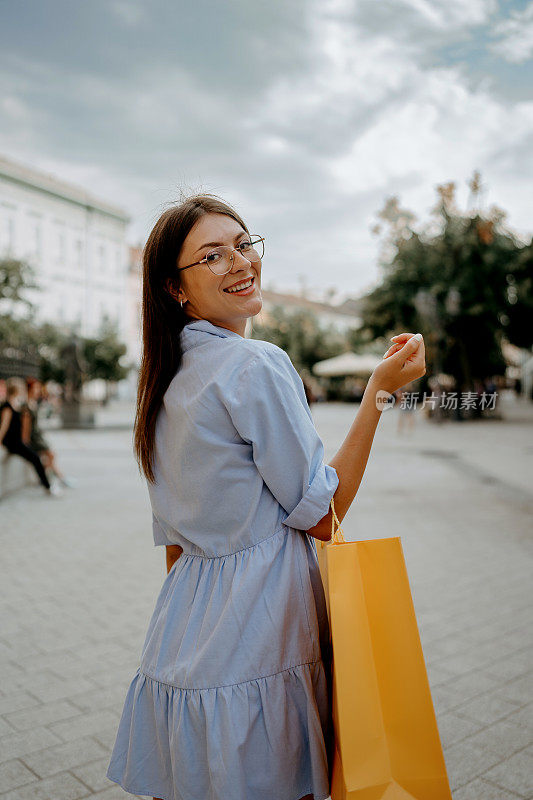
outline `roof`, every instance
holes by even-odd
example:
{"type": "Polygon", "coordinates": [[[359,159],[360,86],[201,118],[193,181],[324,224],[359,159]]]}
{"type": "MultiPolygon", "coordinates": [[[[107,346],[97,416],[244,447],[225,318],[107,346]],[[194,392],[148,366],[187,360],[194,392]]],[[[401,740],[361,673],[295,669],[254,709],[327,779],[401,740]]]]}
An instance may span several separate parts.
{"type": "Polygon", "coordinates": [[[19,163],[0,155],[0,176],[5,178],[15,183],[36,189],[42,192],[68,201],[113,217],[127,223],[131,220],[129,215],[122,209],[92,195],[83,188],[75,184],[68,183],[57,178],[53,175],[19,163]]]}
{"type": "Polygon", "coordinates": [[[336,306],[328,303],[315,300],[300,295],[278,292],[274,290],[262,288],[263,299],[269,302],[274,303],[278,302],[283,305],[287,305],[298,306],[321,313],[325,313],[351,317],[357,312],[359,305],[358,301],[354,299],[345,300],[341,304],[336,306]]]}

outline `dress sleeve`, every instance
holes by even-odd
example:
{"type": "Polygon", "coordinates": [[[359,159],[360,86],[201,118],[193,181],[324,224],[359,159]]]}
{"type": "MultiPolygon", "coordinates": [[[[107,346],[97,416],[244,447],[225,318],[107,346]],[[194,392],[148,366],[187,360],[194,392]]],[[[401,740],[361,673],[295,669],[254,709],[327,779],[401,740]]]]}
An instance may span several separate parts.
{"type": "Polygon", "coordinates": [[[153,512],[152,513],[152,524],[153,532],[154,546],[161,545],[171,545],[172,543],[168,538],[162,526],[153,512]]]}
{"type": "Polygon", "coordinates": [[[234,425],[241,438],[252,445],[254,462],[268,488],[288,514],[283,522],[286,526],[305,531],[317,524],[328,512],[331,499],[337,488],[339,480],[336,470],[331,466],[323,463],[324,446],[316,430],[305,394],[303,383],[286,352],[280,348],[275,351],[262,351],[242,370],[228,409],[234,425]]]}

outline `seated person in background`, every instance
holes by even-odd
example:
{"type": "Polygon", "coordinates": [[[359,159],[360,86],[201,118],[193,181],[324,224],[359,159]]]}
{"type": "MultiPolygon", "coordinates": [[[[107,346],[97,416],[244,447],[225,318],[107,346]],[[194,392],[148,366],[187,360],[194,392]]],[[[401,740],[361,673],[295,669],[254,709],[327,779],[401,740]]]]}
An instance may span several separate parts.
{"type": "Polygon", "coordinates": [[[12,376],[6,380],[6,400],[0,405],[0,443],[11,453],[17,455],[32,464],[47,495],[56,495],[59,491],[50,485],[43,466],[37,453],[22,441],[22,415],[26,413],[22,408],[24,400],[25,388],[25,382],[20,378],[12,376]]]}
{"type": "Polygon", "coordinates": [[[64,487],[74,487],[74,480],[66,478],[57,465],[56,456],[54,452],[40,430],[38,419],[39,404],[42,394],[42,382],[34,377],[26,379],[27,387],[27,399],[22,408],[27,412],[22,424],[22,439],[31,449],[37,452],[45,468],[50,469],[64,487]]]}

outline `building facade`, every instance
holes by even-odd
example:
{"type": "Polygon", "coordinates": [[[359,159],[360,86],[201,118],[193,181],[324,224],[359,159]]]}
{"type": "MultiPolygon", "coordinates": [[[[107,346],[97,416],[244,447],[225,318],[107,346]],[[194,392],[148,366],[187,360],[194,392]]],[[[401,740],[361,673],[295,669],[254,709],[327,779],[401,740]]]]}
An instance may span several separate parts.
{"type": "Polygon", "coordinates": [[[299,295],[279,292],[271,289],[262,289],[263,306],[261,311],[256,318],[260,324],[269,324],[272,320],[272,310],[280,305],[287,314],[305,311],[313,314],[316,318],[318,326],[322,329],[328,329],[343,338],[349,329],[359,327],[361,321],[359,313],[359,301],[355,298],[349,298],[337,306],[329,303],[312,299],[303,294],[299,295]]]}
{"type": "Polygon", "coordinates": [[[28,262],[35,271],[35,282],[40,289],[27,290],[26,295],[35,306],[35,321],[51,322],[85,337],[97,336],[103,322],[107,319],[116,325],[119,337],[127,346],[132,359],[134,344],[131,340],[130,312],[128,308],[130,257],[126,234],[129,218],[124,211],[90,195],[81,188],[61,181],[51,176],[0,156],[0,258],[10,257],[28,262]]]}

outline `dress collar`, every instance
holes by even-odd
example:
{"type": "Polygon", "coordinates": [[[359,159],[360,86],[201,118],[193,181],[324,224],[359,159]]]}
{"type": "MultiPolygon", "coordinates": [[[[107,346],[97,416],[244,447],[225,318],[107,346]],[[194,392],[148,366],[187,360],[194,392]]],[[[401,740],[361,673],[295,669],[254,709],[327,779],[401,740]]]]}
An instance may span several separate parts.
{"type": "Polygon", "coordinates": [[[214,324],[205,319],[197,319],[187,323],[182,330],[181,337],[182,349],[185,350],[197,343],[201,341],[205,341],[205,334],[209,334],[223,338],[243,338],[237,333],[228,329],[214,324]]]}

